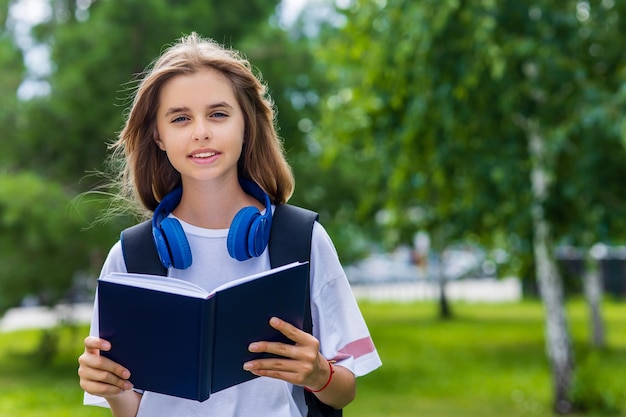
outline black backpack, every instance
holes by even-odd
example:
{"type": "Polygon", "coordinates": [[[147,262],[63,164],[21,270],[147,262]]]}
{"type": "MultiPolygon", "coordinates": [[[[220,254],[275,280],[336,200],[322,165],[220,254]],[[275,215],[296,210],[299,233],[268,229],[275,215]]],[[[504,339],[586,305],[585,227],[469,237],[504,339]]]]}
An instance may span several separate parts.
{"type": "MultiPolygon", "coordinates": [[[[272,226],[268,245],[271,267],[273,268],[297,261],[309,261],[310,257],[312,231],[314,223],[318,218],[318,214],[312,211],[288,204],[281,204],[276,206],[272,221],[272,226]]],[[[129,273],[139,273],[166,276],[168,271],[161,263],[153,240],[150,219],[122,231],[121,237],[124,260],[129,273]]],[[[336,410],[321,402],[311,393],[304,390],[305,399],[308,407],[308,417],[342,417],[342,410],[336,410]]],[[[303,327],[308,333],[312,333],[312,323],[310,303],[309,285],[307,285],[306,299],[309,300],[306,305],[303,327]]]]}

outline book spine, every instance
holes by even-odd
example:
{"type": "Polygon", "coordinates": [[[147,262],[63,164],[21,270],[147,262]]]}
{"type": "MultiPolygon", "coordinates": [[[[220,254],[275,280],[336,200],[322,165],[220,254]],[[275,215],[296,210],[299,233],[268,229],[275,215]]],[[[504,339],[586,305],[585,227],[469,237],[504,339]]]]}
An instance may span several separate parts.
{"type": "Polygon", "coordinates": [[[209,398],[211,393],[213,360],[214,326],[215,299],[213,297],[203,300],[200,312],[200,344],[198,353],[199,357],[198,363],[201,365],[198,368],[198,393],[197,397],[200,401],[204,401],[209,398]]]}

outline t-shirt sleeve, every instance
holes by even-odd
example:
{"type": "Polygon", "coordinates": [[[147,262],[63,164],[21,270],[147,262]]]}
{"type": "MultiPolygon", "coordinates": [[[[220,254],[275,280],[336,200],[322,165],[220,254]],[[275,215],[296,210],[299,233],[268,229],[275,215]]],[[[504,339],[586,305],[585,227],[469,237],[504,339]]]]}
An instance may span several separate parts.
{"type": "Polygon", "coordinates": [[[329,236],[321,224],[315,223],[313,231],[311,254],[311,290],[313,329],[313,334],[320,342],[321,353],[329,360],[335,360],[341,365],[349,369],[357,376],[362,376],[378,368],[382,363],[338,257],[336,250],[329,236]]]}
{"type": "MultiPolygon", "coordinates": [[[[124,260],[120,241],[118,241],[111,249],[104,263],[100,273],[100,278],[114,272],[127,272],[124,260]]],[[[98,316],[97,295],[96,293],[90,329],[90,336],[99,336],[98,327],[98,316]]]]}
{"type": "MultiPolygon", "coordinates": [[[[113,272],[127,272],[123,257],[120,240],[110,250],[101,270],[100,277],[102,277],[113,272]]],[[[90,394],[86,392],[84,394],[83,404],[95,406],[108,407],[108,403],[104,398],[90,394]]],[[[97,302],[97,294],[94,301],[94,305],[90,328],[90,335],[98,337],[99,335],[98,309],[97,302]]]]}

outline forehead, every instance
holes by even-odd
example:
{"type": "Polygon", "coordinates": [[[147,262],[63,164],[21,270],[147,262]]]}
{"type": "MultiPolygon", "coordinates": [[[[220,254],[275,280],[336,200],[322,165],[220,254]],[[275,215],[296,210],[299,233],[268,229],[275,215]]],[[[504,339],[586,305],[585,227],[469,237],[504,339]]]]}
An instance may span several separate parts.
{"type": "Polygon", "coordinates": [[[237,105],[237,102],[233,85],[231,81],[223,74],[217,70],[209,69],[205,69],[194,73],[177,75],[169,79],[162,85],[159,97],[159,101],[160,107],[164,105],[190,105],[196,103],[205,103],[217,100],[228,102],[231,106],[237,105]]]}

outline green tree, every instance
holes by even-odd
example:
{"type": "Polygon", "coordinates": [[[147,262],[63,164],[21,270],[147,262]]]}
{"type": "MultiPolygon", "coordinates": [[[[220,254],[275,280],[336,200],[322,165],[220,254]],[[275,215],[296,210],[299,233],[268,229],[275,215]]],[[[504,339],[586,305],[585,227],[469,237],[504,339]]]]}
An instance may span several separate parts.
{"type": "Polygon", "coordinates": [[[227,44],[235,44],[265,23],[279,1],[230,1],[227,6],[217,1],[127,0],[121,7],[119,2],[111,1],[81,2],[73,0],[51,0],[52,18],[33,29],[36,39],[51,49],[52,72],[46,80],[50,86],[50,94],[25,102],[19,127],[20,140],[11,151],[11,165],[19,169],[31,169],[83,189],[93,186],[93,182],[87,178],[80,185],[76,184],[87,172],[102,170],[107,151],[106,146],[121,128],[124,110],[129,104],[126,99],[133,88],[132,78],[143,71],[149,62],[156,57],[164,46],[184,34],[195,31],[227,44]]]}
{"type": "Polygon", "coordinates": [[[586,229],[585,243],[602,238],[623,239],[623,232],[608,231],[607,225],[620,224],[619,216],[607,215],[609,199],[621,214],[625,207],[618,191],[623,191],[624,175],[618,172],[625,150],[619,145],[624,99],[621,87],[623,72],[621,36],[625,6],[611,2],[596,4],[545,0],[529,5],[513,1],[452,0],[415,2],[392,0],[385,2],[355,1],[345,12],[347,24],[320,52],[339,90],[324,101],[323,128],[317,137],[322,147],[335,162],[358,155],[372,188],[364,193],[360,208],[372,217],[383,208],[392,214],[397,239],[406,241],[421,227],[429,232],[437,249],[456,241],[474,241],[491,248],[505,248],[518,263],[512,265],[517,273],[535,275],[546,310],[546,348],[553,372],[555,410],[564,414],[573,408],[570,393],[574,361],[565,310],[562,281],[554,259],[554,242],[574,240],[579,226],[586,229]],[[578,201],[563,198],[563,190],[580,190],[589,186],[599,191],[586,192],[584,202],[595,207],[591,212],[578,201]],[[593,159],[616,164],[611,179],[596,175],[593,159]],[[604,47],[610,38],[618,45],[604,47]],[[558,216],[572,207],[572,215],[558,216]]]}
{"type": "Polygon", "coordinates": [[[320,100],[331,87],[325,73],[325,68],[312,53],[318,45],[323,45],[334,32],[333,26],[322,17],[311,19],[312,15],[319,12],[319,4],[312,3],[304,9],[300,18],[287,27],[282,27],[273,19],[251,37],[246,38],[239,46],[258,70],[267,84],[278,111],[276,122],[296,178],[296,188],[291,203],[310,208],[319,212],[321,221],[329,232],[344,262],[348,262],[359,258],[368,248],[368,240],[363,232],[351,222],[356,207],[353,203],[360,194],[360,187],[353,185],[364,181],[358,170],[358,164],[331,164],[325,163],[319,144],[312,137],[315,126],[319,119],[320,100]],[[346,199],[351,194],[355,199],[346,199]]]}
{"type": "Polygon", "coordinates": [[[13,144],[17,142],[19,137],[16,133],[16,120],[19,114],[17,107],[18,107],[17,91],[25,75],[25,69],[22,52],[17,46],[13,35],[8,27],[8,7],[10,2],[6,0],[0,1],[0,66],[2,69],[2,77],[0,77],[0,123],[3,127],[3,134],[0,140],[0,163],[7,157],[7,151],[13,144]]]}
{"type": "Polygon", "coordinates": [[[73,196],[63,189],[56,183],[30,173],[0,175],[0,281],[0,312],[19,304],[26,295],[36,297],[42,304],[53,305],[60,300],[72,298],[71,289],[81,282],[76,281],[81,274],[94,276],[106,254],[101,248],[112,244],[118,234],[113,228],[107,229],[101,226],[88,228],[98,204],[86,200],[73,203],[73,196]]]}

